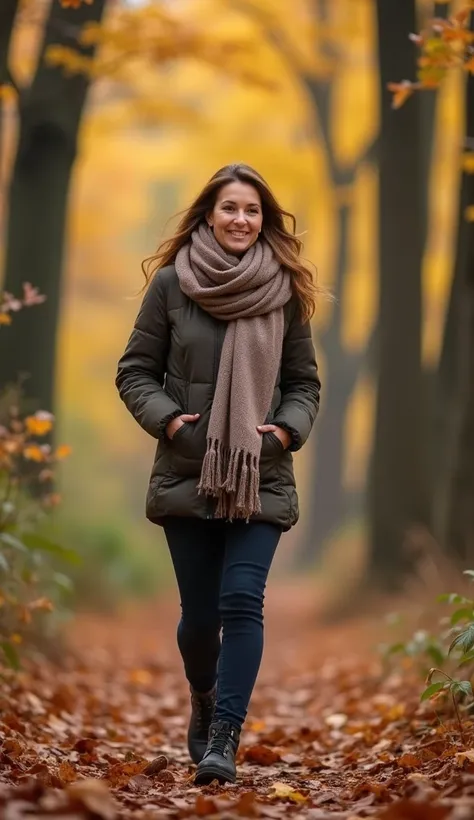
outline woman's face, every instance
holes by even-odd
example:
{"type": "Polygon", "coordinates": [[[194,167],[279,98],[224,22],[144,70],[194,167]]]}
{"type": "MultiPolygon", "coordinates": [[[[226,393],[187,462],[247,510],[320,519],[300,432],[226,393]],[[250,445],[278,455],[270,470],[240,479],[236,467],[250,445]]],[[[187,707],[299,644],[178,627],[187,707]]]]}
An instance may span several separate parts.
{"type": "Polygon", "coordinates": [[[242,254],[257,241],[263,222],[261,199],[258,190],[252,185],[239,181],[235,181],[224,186],[219,190],[213,211],[208,216],[208,223],[213,229],[216,239],[225,250],[237,255],[242,254]]]}

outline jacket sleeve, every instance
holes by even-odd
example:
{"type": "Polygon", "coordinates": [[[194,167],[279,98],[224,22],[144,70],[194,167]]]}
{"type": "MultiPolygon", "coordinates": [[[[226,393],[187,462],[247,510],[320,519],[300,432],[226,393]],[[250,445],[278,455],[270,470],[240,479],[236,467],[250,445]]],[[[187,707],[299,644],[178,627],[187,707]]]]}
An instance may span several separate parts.
{"type": "Polygon", "coordinates": [[[298,306],[296,307],[283,343],[280,387],[282,396],[280,404],[271,422],[288,431],[293,439],[289,448],[292,452],[299,450],[307,440],[319,409],[320,383],[309,321],[302,324],[298,306]]]}
{"type": "Polygon", "coordinates": [[[170,340],[170,328],[166,300],[166,293],[162,277],[157,273],[152,281],[144,297],[125,351],[119,361],[116,379],[116,385],[120,396],[127,408],[144,430],[159,440],[164,436],[166,426],[171,420],[184,412],[167,394],[164,389],[165,374],[170,340]]]}

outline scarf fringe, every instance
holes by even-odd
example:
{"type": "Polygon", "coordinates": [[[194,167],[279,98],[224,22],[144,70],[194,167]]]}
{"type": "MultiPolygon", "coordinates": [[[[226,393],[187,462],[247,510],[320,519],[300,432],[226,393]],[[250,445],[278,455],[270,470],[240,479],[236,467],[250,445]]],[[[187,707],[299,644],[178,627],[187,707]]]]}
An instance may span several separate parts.
{"type": "Polygon", "coordinates": [[[203,461],[200,481],[198,485],[198,493],[217,498],[216,517],[231,520],[236,518],[249,520],[251,516],[261,512],[261,504],[259,494],[259,487],[260,481],[258,457],[241,448],[226,448],[216,439],[209,439],[206,453],[203,461]]]}

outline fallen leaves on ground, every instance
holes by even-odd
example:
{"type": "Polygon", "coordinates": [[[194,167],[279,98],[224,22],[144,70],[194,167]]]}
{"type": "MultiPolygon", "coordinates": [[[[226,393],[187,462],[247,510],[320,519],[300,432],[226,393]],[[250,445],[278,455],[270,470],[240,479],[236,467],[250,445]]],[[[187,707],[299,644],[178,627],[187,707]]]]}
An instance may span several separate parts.
{"type": "Polygon", "coordinates": [[[279,819],[289,817],[313,820],[353,820],[367,816],[383,820],[469,820],[474,817],[474,721],[464,717],[464,745],[451,717],[419,699],[420,681],[410,670],[384,671],[376,655],[363,646],[361,627],[346,626],[318,628],[301,613],[290,595],[280,598],[277,612],[269,608],[265,662],[242,737],[238,761],[238,784],[197,788],[185,745],[190,700],[173,637],[177,603],[164,601],[138,626],[130,621],[79,618],[61,665],[38,658],[28,661],[20,673],[4,671],[0,699],[0,814],[3,820],[118,820],[124,818],[175,820],[200,817],[228,820],[242,817],[279,819]]]}

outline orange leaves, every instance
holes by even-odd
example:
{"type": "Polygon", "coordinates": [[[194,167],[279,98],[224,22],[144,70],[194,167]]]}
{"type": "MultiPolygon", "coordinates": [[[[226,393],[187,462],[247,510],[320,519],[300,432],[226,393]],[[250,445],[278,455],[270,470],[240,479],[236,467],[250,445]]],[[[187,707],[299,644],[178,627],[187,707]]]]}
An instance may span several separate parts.
{"type": "Polygon", "coordinates": [[[31,444],[26,446],[23,451],[23,455],[25,459],[39,463],[46,460],[46,454],[40,446],[35,444],[31,444]]]}
{"type": "MultiPolygon", "coordinates": [[[[16,473],[16,469],[12,458],[19,457],[38,464],[51,465],[68,457],[72,451],[68,445],[59,445],[56,450],[52,450],[49,444],[39,444],[34,439],[44,436],[52,431],[54,422],[54,416],[46,411],[38,411],[22,420],[18,419],[16,411],[10,422],[10,429],[0,426],[0,469],[7,469],[16,473]]],[[[43,482],[50,480],[53,476],[52,471],[43,469],[38,476],[39,480],[43,482]]]]}
{"type": "Polygon", "coordinates": [[[52,414],[45,411],[39,411],[32,416],[27,417],[25,420],[25,426],[28,434],[32,436],[44,436],[52,430],[54,418],[52,414]]]}
{"type": "Polygon", "coordinates": [[[60,0],[61,6],[64,8],[69,8],[76,9],[80,8],[82,4],[87,5],[91,5],[95,0],[60,0]]]}
{"type": "MultiPolygon", "coordinates": [[[[210,27],[207,18],[202,15],[190,13],[190,8],[185,4],[149,3],[135,8],[120,3],[104,23],[98,24],[92,22],[83,26],[78,39],[82,46],[99,46],[93,60],[75,49],[54,44],[47,49],[46,58],[50,65],[61,66],[70,76],[81,72],[92,78],[106,77],[128,84],[132,83],[135,90],[143,87],[143,77],[153,70],[176,60],[188,59],[201,61],[244,82],[273,89],[277,84],[273,75],[265,76],[259,66],[259,58],[262,45],[255,35],[243,30],[237,33],[230,13],[227,25],[223,25],[226,15],[221,4],[216,3],[216,8],[219,12],[219,25],[210,27]]],[[[82,0],[67,0],[66,7],[79,8],[82,0]]]]}
{"type": "Polygon", "coordinates": [[[218,808],[216,803],[213,799],[199,793],[196,797],[195,808],[194,806],[195,813],[197,817],[206,817],[210,815],[214,815],[218,813],[218,808]]]}
{"type": "Polygon", "coordinates": [[[471,2],[449,18],[433,18],[427,29],[418,34],[411,34],[410,38],[420,50],[416,81],[390,82],[387,87],[393,93],[392,108],[400,108],[416,90],[430,90],[438,88],[450,69],[461,67],[466,71],[474,72],[474,57],[473,53],[474,35],[469,29],[469,21],[471,12],[474,6],[471,2]]]}
{"type": "Polygon", "coordinates": [[[60,445],[56,450],[54,455],[56,460],[59,461],[64,459],[68,457],[72,452],[72,448],[68,445],[60,445]]]}
{"type": "Polygon", "coordinates": [[[292,803],[300,804],[306,802],[307,797],[296,790],[289,784],[278,781],[272,784],[270,796],[275,799],[286,800],[292,803]]]}
{"type": "Polygon", "coordinates": [[[397,764],[403,768],[417,768],[421,766],[422,762],[419,757],[412,753],[406,752],[400,757],[397,764]]]}
{"type": "Polygon", "coordinates": [[[387,87],[393,94],[392,107],[396,109],[400,108],[408,98],[411,96],[415,89],[415,85],[407,80],[400,83],[389,83],[387,87]]]}
{"type": "Polygon", "coordinates": [[[262,766],[268,766],[280,760],[280,755],[275,750],[263,745],[255,745],[246,749],[244,758],[246,761],[255,763],[262,766]]]}
{"type": "Polygon", "coordinates": [[[17,100],[17,91],[12,85],[7,83],[2,83],[4,84],[0,84],[0,101],[5,103],[14,102],[17,100]]]}
{"type": "Polygon", "coordinates": [[[58,66],[62,67],[67,75],[72,76],[78,74],[86,74],[93,77],[95,64],[93,60],[89,57],[72,48],[60,45],[50,45],[45,52],[45,61],[52,67],[58,66]]]}
{"type": "Polygon", "coordinates": [[[461,745],[453,734],[451,716],[440,703],[436,715],[427,703],[419,703],[419,678],[400,667],[388,674],[364,647],[373,646],[374,621],[319,627],[307,614],[313,611],[313,587],[302,592],[303,580],[267,602],[266,672],[255,690],[254,706],[243,732],[237,783],[223,787],[215,783],[201,790],[196,787],[186,745],[189,693],[175,647],[175,597],[166,596],[133,617],[80,615],[72,625],[73,652],[63,652],[59,666],[46,659],[28,661],[21,676],[4,675],[2,691],[0,815],[22,820],[41,816],[69,820],[102,820],[144,818],[165,820],[249,818],[264,820],[325,820],[369,817],[388,820],[438,820],[468,817],[472,802],[474,762],[474,719],[465,712],[466,743],[461,745]],[[265,764],[272,752],[280,758],[265,764]],[[308,598],[307,608],[299,602],[308,598]]]}

